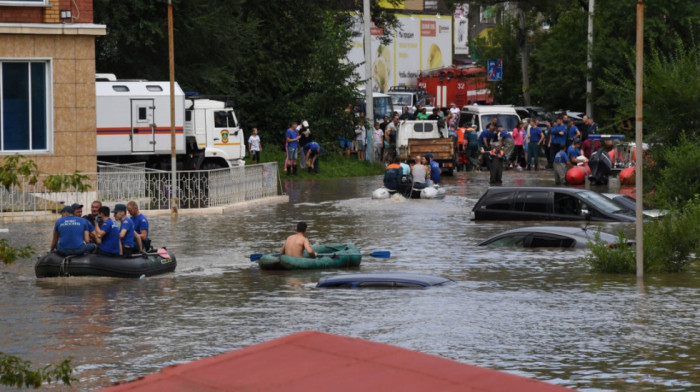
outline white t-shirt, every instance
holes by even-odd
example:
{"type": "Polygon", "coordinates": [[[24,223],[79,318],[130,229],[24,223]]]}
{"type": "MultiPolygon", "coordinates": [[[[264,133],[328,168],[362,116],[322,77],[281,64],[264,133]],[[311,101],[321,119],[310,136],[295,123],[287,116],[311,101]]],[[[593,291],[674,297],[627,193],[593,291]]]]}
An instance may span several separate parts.
{"type": "Polygon", "coordinates": [[[450,113],[452,113],[455,117],[459,116],[459,115],[461,111],[458,107],[455,106],[450,108],[450,113]]]}
{"type": "Polygon", "coordinates": [[[375,148],[381,148],[383,145],[384,133],[385,132],[380,129],[382,128],[375,128],[377,129],[373,129],[373,136],[374,140],[375,148]]]}
{"type": "Polygon", "coordinates": [[[261,151],[260,146],[260,137],[257,135],[251,135],[248,140],[249,145],[251,151],[261,151]]]}

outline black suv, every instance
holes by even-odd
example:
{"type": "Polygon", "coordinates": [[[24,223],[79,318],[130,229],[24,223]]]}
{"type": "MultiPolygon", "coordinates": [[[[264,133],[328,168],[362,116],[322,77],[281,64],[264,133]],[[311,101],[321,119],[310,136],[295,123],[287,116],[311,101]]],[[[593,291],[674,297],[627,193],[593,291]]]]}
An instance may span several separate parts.
{"type": "Polygon", "coordinates": [[[584,189],[559,187],[490,187],[478,201],[472,210],[474,220],[547,220],[578,221],[583,220],[629,222],[635,221],[634,211],[624,209],[607,198],[600,193],[584,189]]]}

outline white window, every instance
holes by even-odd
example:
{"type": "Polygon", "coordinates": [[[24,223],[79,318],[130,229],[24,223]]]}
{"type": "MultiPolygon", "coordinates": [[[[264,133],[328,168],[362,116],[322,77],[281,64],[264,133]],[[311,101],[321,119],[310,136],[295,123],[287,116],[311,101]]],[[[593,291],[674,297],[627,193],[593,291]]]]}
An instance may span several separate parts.
{"type": "Polygon", "coordinates": [[[45,152],[49,151],[52,132],[51,125],[50,62],[41,60],[23,61],[0,60],[0,153],[45,152]]]}
{"type": "Polygon", "coordinates": [[[23,6],[44,6],[49,5],[49,0],[0,0],[0,5],[23,6]]]}

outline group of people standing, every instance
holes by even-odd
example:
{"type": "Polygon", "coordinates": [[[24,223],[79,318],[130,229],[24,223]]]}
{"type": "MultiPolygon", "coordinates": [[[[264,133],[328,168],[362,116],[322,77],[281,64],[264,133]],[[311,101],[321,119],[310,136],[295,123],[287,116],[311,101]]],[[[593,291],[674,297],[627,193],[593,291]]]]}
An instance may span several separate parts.
{"type": "Polygon", "coordinates": [[[76,203],[65,207],[60,211],[61,217],[55,222],[50,251],[54,251],[63,257],[88,253],[95,253],[110,256],[122,256],[127,257],[133,254],[152,250],[149,235],[149,226],[147,218],[141,213],[135,201],[130,201],[126,204],[116,204],[112,212],[115,219],[110,218],[110,208],[101,204],[100,200],[92,201],[90,214],[82,216],[83,205],[76,203]]]}
{"type": "Polygon", "coordinates": [[[303,168],[307,168],[309,173],[319,173],[319,163],[318,158],[321,152],[321,148],[319,144],[312,139],[308,122],[305,120],[300,124],[295,121],[291,122],[285,133],[285,145],[286,153],[285,168],[287,176],[297,175],[297,162],[303,168]],[[301,160],[298,159],[301,151],[301,160]]]}

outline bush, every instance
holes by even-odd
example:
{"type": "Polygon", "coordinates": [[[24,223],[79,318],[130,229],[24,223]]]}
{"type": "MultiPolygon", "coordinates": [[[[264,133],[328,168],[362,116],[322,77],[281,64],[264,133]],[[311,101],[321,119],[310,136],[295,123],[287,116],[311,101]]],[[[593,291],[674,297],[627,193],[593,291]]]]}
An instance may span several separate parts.
{"type": "Polygon", "coordinates": [[[651,164],[645,167],[645,173],[649,180],[645,179],[645,184],[651,184],[654,189],[654,193],[650,195],[650,200],[653,204],[665,207],[680,206],[693,199],[700,194],[700,174],[697,170],[700,166],[700,150],[698,146],[699,138],[687,137],[684,133],[678,137],[678,145],[673,146],[667,145],[656,145],[651,151],[651,164]]]}
{"type": "MultiPolygon", "coordinates": [[[[644,258],[643,267],[645,273],[666,273],[681,272],[700,252],[700,232],[696,223],[700,221],[700,196],[686,203],[682,208],[674,209],[662,219],[644,224],[644,258]]],[[[591,253],[582,259],[594,272],[617,273],[636,273],[636,253],[634,247],[621,246],[609,248],[596,236],[595,241],[590,245],[591,253]]],[[[620,245],[629,240],[621,231],[618,235],[620,245]]]]}

